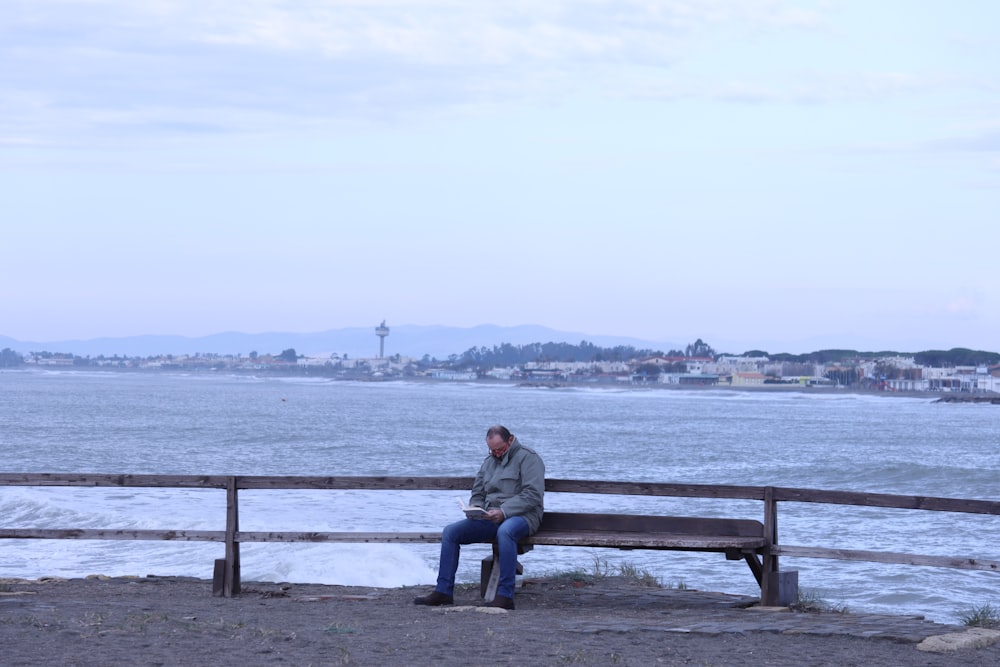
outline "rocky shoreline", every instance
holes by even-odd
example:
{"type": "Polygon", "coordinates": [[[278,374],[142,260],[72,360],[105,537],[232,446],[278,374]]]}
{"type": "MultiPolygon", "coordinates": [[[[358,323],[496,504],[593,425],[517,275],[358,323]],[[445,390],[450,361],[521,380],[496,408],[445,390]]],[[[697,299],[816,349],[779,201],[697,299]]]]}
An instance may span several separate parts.
{"type": "Polygon", "coordinates": [[[950,394],[939,398],[934,401],[936,403],[987,403],[995,405],[1000,405],[1000,396],[990,395],[950,394]]]}

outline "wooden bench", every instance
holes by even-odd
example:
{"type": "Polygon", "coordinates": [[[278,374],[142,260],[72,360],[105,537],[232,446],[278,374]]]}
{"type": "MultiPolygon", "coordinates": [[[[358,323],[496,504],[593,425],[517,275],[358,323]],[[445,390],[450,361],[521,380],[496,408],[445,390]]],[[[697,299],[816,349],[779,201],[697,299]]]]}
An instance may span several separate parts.
{"type": "MultiPolygon", "coordinates": [[[[724,553],[728,560],[745,560],[758,584],[762,585],[764,574],[762,558],[767,546],[763,524],[757,520],[740,519],[618,514],[601,514],[545,512],[539,531],[519,543],[519,555],[539,545],[578,547],[688,551],[724,553]]],[[[488,601],[494,598],[499,579],[498,554],[494,543],[493,555],[483,558],[480,588],[482,596],[488,601]]]]}

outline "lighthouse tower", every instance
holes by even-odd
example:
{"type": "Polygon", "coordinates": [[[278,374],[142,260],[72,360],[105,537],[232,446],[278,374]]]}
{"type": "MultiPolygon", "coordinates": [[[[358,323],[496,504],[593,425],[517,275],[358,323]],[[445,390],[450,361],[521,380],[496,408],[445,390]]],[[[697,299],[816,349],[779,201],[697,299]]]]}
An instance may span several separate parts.
{"type": "Polygon", "coordinates": [[[379,349],[379,359],[384,358],[384,342],[390,331],[386,324],[384,319],[379,326],[375,328],[376,335],[380,338],[379,349]]]}

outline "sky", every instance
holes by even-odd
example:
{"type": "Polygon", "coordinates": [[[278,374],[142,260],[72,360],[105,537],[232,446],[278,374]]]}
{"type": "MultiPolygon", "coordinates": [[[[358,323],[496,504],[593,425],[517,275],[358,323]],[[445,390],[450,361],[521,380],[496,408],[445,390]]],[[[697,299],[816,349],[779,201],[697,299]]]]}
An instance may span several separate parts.
{"type": "Polygon", "coordinates": [[[561,330],[685,344],[701,338],[717,349],[802,353],[827,348],[870,350],[1000,349],[1000,4],[989,0],[800,0],[545,0],[489,2],[414,0],[5,0],[0,29],[0,336],[39,341],[164,334],[198,337],[223,332],[310,332],[374,325],[541,325],[561,330]]]}

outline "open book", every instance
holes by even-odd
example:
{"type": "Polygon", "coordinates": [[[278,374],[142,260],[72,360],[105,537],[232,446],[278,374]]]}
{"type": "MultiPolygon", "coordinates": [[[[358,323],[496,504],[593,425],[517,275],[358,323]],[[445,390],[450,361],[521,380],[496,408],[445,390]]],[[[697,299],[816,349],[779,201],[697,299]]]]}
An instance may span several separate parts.
{"type": "Polygon", "coordinates": [[[486,517],[486,510],[477,506],[467,506],[461,498],[456,498],[457,503],[462,511],[464,512],[467,518],[474,519],[481,519],[486,517]]]}

